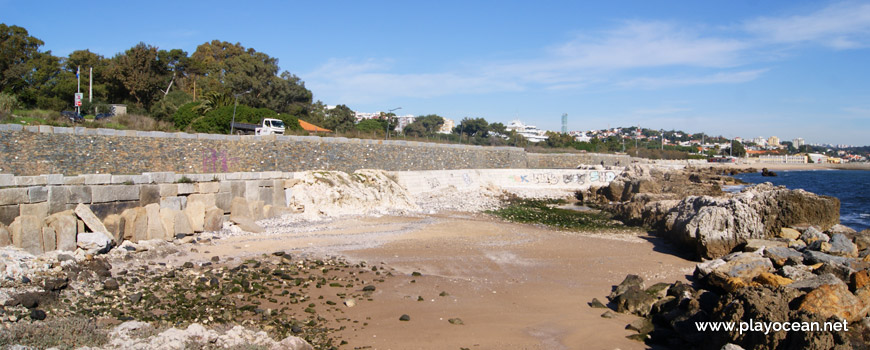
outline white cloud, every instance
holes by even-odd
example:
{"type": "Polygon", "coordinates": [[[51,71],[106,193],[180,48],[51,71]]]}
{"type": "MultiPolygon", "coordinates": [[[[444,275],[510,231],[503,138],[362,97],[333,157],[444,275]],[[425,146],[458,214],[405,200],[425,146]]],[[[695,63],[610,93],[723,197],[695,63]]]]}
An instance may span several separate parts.
{"type": "Polygon", "coordinates": [[[768,42],[779,43],[790,43],[815,42],[837,49],[847,49],[867,46],[870,42],[870,4],[848,2],[835,4],[810,14],[779,17],[766,17],[755,19],[745,22],[745,29],[749,32],[768,42]]]}
{"type": "Polygon", "coordinates": [[[768,70],[766,69],[732,72],[721,72],[710,75],[689,77],[640,77],[617,83],[616,85],[628,88],[651,89],[697,85],[726,84],[730,84],[743,83],[754,80],[768,70]]]}
{"type": "Polygon", "coordinates": [[[585,90],[601,88],[636,89],[658,89],[702,85],[747,83],[762,76],[768,70],[746,68],[748,64],[785,59],[794,48],[782,45],[809,42],[816,42],[835,49],[846,49],[870,46],[870,4],[844,3],[830,6],[809,14],[757,18],[740,23],[738,27],[714,28],[658,21],[627,21],[609,30],[583,33],[568,41],[543,48],[537,58],[507,61],[464,63],[462,69],[440,71],[396,72],[389,60],[332,60],[305,76],[307,82],[314,90],[346,103],[381,101],[393,98],[427,98],[450,95],[473,94],[540,89],[552,91],[585,90]],[[650,69],[673,71],[687,68],[699,73],[651,76],[650,69]]]}

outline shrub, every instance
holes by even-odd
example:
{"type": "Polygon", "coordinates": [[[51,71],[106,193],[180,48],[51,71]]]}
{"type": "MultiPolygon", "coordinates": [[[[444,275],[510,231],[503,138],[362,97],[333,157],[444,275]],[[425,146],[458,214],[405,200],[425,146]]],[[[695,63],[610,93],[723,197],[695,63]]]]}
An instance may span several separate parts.
{"type": "Polygon", "coordinates": [[[4,114],[6,113],[10,113],[14,110],[18,108],[19,104],[17,96],[9,94],[4,93],[0,93],[0,113],[4,114]]]}
{"type": "MultiPolygon", "coordinates": [[[[192,122],[191,127],[195,132],[226,134],[230,132],[230,125],[233,119],[233,112],[234,106],[226,106],[210,111],[204,116],[192,122]]],[[[299,130],[301,128],[296,117],[289,115],[279,115],[275,112],[266,108],[261,108],[255,109],[244,105],[240,105],[236,108],[235,115],[235,122],[257,124],[262,118],[271,118],[283,120],[289,130],[299,130]]]]}
{"type": "Polygon", "coordinates": [[[0,333],[0,349],[12,345],[22,345],[37,348],[43,348],[58,347],[62,349],[71,349],[86,346],[99,346],[104,344],[108,341],[107,332],[97,326],[94,320],[78,317],[50,319],[44,321],[31,323],[23,322],[13,323],[11,327],[0,333]]]}
{"type": "Polygon", "coordinates": [[[179,107],[174,113],[172,117],[172,121],[177,129],[183,130],[189,126],[195,119],[200,117],[200,115],[197,111],[197,107],[203,102],[189,102],[179,107]]]}

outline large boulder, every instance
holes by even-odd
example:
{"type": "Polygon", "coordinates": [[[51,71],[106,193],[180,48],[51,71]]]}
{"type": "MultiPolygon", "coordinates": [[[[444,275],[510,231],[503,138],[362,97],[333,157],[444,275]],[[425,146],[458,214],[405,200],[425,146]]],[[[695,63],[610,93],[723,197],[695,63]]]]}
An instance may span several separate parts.
{"type": "Polygon", "coordinates": [[[845,284],[825,284],[809,292],[804,298],[797,310],[806,311],[827,318],[834,317],[852,322],[860,320],[866,313],[864,306],[860,299],[851,293],[845,284]]]}
{"type": "Polygon", "coordinates": [[[5,246],[12,245],[12,238],[10,233],[8,227],[1,222],[0,223],[0,247],[5,246]]]}
{"type": "Polygon", "coordinates": [[[76,239],[78,227],[75,215],[72,211],[64,211],[50,215],[45,221],[45,225],[53,229],[55,233],[56,241],[56,249],[63,251],[73,251],[77,248],[76,239]]]}
{"type": "Polygon", "coordinates": [[[672,239],[694,250],[699,257],[711,259],[719,257],[729,253],[736,247],[746,243],[748,239],[764,237],[764,226],[758,213],[748,204],[737,198],[720,198],[705,196],[692,196],[681,201],[665,218],[665,224],[666,234],[672,239]]]}
{"type": "Polygon", "coordinates": [[[9,226],[11,233],[13,244],[18,247],[34,255],[42,254],[44,251],[43,243],[42,220],[35,216],[29,215],[23,215],[16,218],[9,226]]]}
{"type": "Polygon", "coordinates": [[[99,232],[105,234],[109,239],[114,240],[114,238],[109,231],[99,219],[88,206],[80,203],[76,206],[75,211],[76,215],[80,218],[91,231],[92,232],[99,232]]]}
{"type": "Polygon", "coordinates": [[[77,235],[77,246],[89,254],[99,254],[107,252],[111,248],[112,242],[105,233],[99,232],[82,232],[77,235]]]}
{"type": "Polygon", "coordinates": [[[749,239],[775,237],[782,234],[782,228],[810,223],[820,226],[824,231],[839,222],[839,202],[836,198],[816,195],[802,190],[791,190],[766,183],[747,188],[741,193],[724,197],[692,196],[685,198],[668,213],[661,228],[665,235],[695,251],[700,258],[715,258],[728,253],[736,247],[746,243],[749,239]]]}

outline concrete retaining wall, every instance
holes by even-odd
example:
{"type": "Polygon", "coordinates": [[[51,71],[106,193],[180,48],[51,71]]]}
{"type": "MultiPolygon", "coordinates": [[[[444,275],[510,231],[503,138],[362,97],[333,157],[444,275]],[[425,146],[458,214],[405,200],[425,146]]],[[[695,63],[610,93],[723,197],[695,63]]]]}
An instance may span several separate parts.
{"type": "Polygon", "coordinates": [[[446,144],[304,136],[247,136],[130,131],[42,126],[24,126],[12,124],[0,124],[0,173],[28,176],[44,174],[141,174],[147,172],[206,173],[325,170],[338,170],[348,172],[360,169],[381,169],[391,171],[465,169],[519,168],[570,169],[582,164],[626,165],[631,161],[628,156],[591,154],[534,154],[515,147],[488,147],[446,144]]]}

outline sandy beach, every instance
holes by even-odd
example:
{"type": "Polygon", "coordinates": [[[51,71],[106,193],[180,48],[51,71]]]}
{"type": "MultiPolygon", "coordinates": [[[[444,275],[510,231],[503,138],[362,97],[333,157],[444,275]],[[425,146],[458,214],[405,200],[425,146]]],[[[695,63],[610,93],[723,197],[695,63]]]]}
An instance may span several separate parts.
{"type": "Polygon", "coordinates": [[[209,245],[187,246],[185,260],[206,261],[211,256],[245,258],[280,250],[300,256],[342,256],[352,262],[363,262],[393,271],[393,277],[378,285],[370,300],[327,316],[334,328],[347,327],[334,335],[348,343],[347,349],[642,349],[646,345],[624,338],[633,333],[623,328],[636,317],[621,313],[611,320],[600,317],[607,310],[591,308],[586,304],[595,297],[605,302],[612,286],[622,281],[626,274],[638,274],[646,279],[647,283],[685,281],[695,264],[677,256],[670,245],[643,232],[618,232],[578,233],[504,222],[484,214],[444,213],[409,217],[350,217],[299,226],[282,232],[271,230],[261,235],[248,235],[220,239],[209,245]],[[412,318],[407,323],[398,319],[404,313],[412,318]],[[452,324],[447,320],[461,318],[463,325],[452,324]]]}

